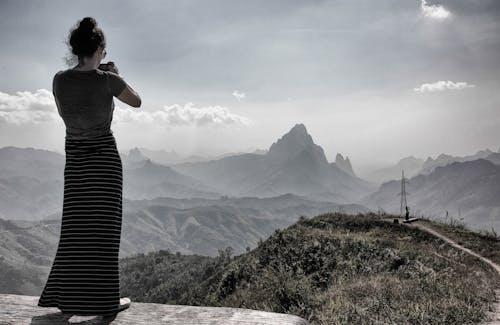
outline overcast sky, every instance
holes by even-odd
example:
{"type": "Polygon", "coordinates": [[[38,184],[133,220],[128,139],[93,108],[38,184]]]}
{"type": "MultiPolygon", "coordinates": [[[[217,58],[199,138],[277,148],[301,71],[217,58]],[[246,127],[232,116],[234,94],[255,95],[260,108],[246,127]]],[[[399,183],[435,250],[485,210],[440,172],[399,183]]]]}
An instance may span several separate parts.
{"type": "Polygon", "coordinates": [[[329,162],[339,152],[350,157],[354,167],[393,161],[409,155],[425,158],[443,153],[466,155],[488,147],[497,151],[500,146],[500,0],[454,0],[424,1],[418,0],[268,1],[205,1],[8,1],[0,0],[0,147],[10,145],[63,151],[65,129],[54,103],[51,86],[53,74],[67,68],[63,59],[69,51],[64,42],[71,28],[85,16],[94,17],[107,37],[107,60],[115,61],[123,77],[142,97],[142,108],[133,108],[117,100],[112,128],[121,151],[137,146],[183,153],[214,154],[267,148],[297,123],[304,123],[313,140],[324,148],[329,162]]]}

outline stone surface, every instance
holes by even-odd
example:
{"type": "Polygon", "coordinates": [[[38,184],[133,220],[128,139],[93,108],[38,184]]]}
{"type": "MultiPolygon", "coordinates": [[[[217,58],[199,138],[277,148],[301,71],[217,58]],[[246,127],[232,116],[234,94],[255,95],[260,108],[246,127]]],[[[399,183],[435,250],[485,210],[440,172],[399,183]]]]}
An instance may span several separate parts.
{"type": "Polygon", "coordinates": [[[158,324],[191,325],[258,325],[274,325],[278,324],[287,325],[309,325],[307,321],[297,316],[240,308],[216,307],[207,307],[180,305],[168,305],[164,304],[132,302],[129,308],[119,313],[111,323],[105,322],[98,316],[74,316],[66,320],[58,308],[37,307],[38,297],[22,295],[6,294],[0,294],[0,325],[13,324],[36,324],[41,325],[78,324],[86,325],[95,324],[104,324],[151,325],[158,324]]]}

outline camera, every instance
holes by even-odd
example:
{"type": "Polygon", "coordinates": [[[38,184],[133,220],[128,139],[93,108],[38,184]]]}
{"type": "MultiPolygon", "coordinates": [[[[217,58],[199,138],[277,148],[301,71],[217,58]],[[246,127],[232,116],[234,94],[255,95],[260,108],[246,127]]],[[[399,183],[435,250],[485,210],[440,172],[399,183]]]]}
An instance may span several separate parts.
{"type": "Polygon", "coordinates": [[[100,70],[106,71],[110,71],[113,66],[114,68],[114,64],[111,62],[107,62],[109,63],[101,63],[98,68],[100,70]]]}

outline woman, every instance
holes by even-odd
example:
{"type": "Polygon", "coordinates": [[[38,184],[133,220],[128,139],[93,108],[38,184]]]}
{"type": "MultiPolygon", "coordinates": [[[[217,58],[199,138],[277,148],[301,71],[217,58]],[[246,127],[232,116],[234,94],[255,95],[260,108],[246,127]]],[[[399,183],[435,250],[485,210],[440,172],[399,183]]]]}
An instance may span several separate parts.
{"type": "Polygon", "coordinates": [[[66,160],[64,175],[64,195],[60,238],[55,258],[46,284],[38,302],[39,307],[58,307],[65,316],[78,315],[100,315],[109,320],[115,319],[117,313],[129,307],[130,299],[120,297],[118,260],[122,220],[122,163],[117,148],[114,136],[110,128],[114,107],[113,96],[134,107],[140,107],[142,98],[118,75],[118,71],[114,64],[100,65],[101,60],[105,57],[105,36],[92,17],[86,17],[70,32],[69,41],[72,53],[78,56],[78,65],[69,69],[57,72],[53,79],[53,92],[58,110],[66,126],[65,146],[66,160]]]}

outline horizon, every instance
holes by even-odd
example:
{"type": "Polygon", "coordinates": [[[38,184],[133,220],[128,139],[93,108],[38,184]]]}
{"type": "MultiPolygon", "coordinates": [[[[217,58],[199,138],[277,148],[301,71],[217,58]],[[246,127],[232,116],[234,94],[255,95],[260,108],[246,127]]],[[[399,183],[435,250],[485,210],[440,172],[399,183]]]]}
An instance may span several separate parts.
{"type": "Polygon", "coordinates": [[[337,153],[349,158],[355,169],[392,163],[409,156],[425,159],[443,154],[466,156],[487,148],[496,152],[500,146],[500,102],[498,70],[500,66],[500,3],[492,1],[420,1],[367,3],[361,0],[345,3],[322,1],[308,3],[284,1],[244,3],[218,0],[217,5],[193,2],[171,3],[122,1],[69,3],[62,1],[19,2],[0,0],[1,71],[10,78],[0,79],[0,146],[30,147],[63,153],[65,129],[54,103],[51,88],[52,77],[57,71],[69,68],[63,64],[68,51],[64,42],[70,29],[85,16],[93,16],[106,35],[108,59],[115,62],[124,78],[143,97],[143,106],[138,109],[130,107],[116,99],[112,129],[122,152],[136,147],[177,152],[182,155],[220,156],[230,153],[265,150],[297,123],[303,123],[316,144],[323,148],[328,161],[334,161],[337,153]],[[55,14],[62,11],[68,12],[63,17],[55,14]]]}
{"type": "MultiPolygon", "coordinates": [[[[424,161],[428,159],[436,160],[442,155],[447,155],[455,157],[462,157],[474,155],[480,152],[489,150],[494,153],[500,153],[500,148],[480,148],[472,152],[456,155],[445,152],[443,152],[435,156],[422,156],[410,155],[399,159],[395,161],[379,161],[375,163],[363,165],[363,164],[360,165],[347,155],[340,153],[336,153],[332,155],[328,154],[320,144],[315,142],[313,137],[313,142],[323,148],[326,158],[329,163],[333,163],[337,160],[335,158],[337,154],[341,154],[344,159],[350,158],[349,159],[353,169],[357,176],[362,178],[370,173],[383,168],[392,167],[404,159],[411,158],[420,159],[424,161]]],[[[141,146],[136,146],[125,149],[121,149],[119,144],[116,144],[120,153],[130,154],[130,150],[139,149],[143,155],[147,157],[147,153],[142,152],[143,149],[154,151],[160,151],[177,154],[181,158],[188,158],[192,156],[200,156],[209,160],[216,160],[221,159],[227,156],[243,154],[248,153],[252,153],[256,151],[265,151],[266,155],[272,144],[277,142],[279,138],[283,137],[285,133],[278,138],[274,140],[265,148],[255,148],[249,147],[247,151],[230,151],[218,154],[211,155],[207,154],[184,154],[175,150],[153,149],[141,146]]],[[[0,147],[0,150],[6,147],[14,147],[24,149],[37,149],[55,152],[64,156],[65,154],[64,150],[56,150],[45,148],[25,147],[13,146],[9,145],[0,147]]],[[[306,126],[307,133],[310,135],[310,133],[306,126]]]]}

